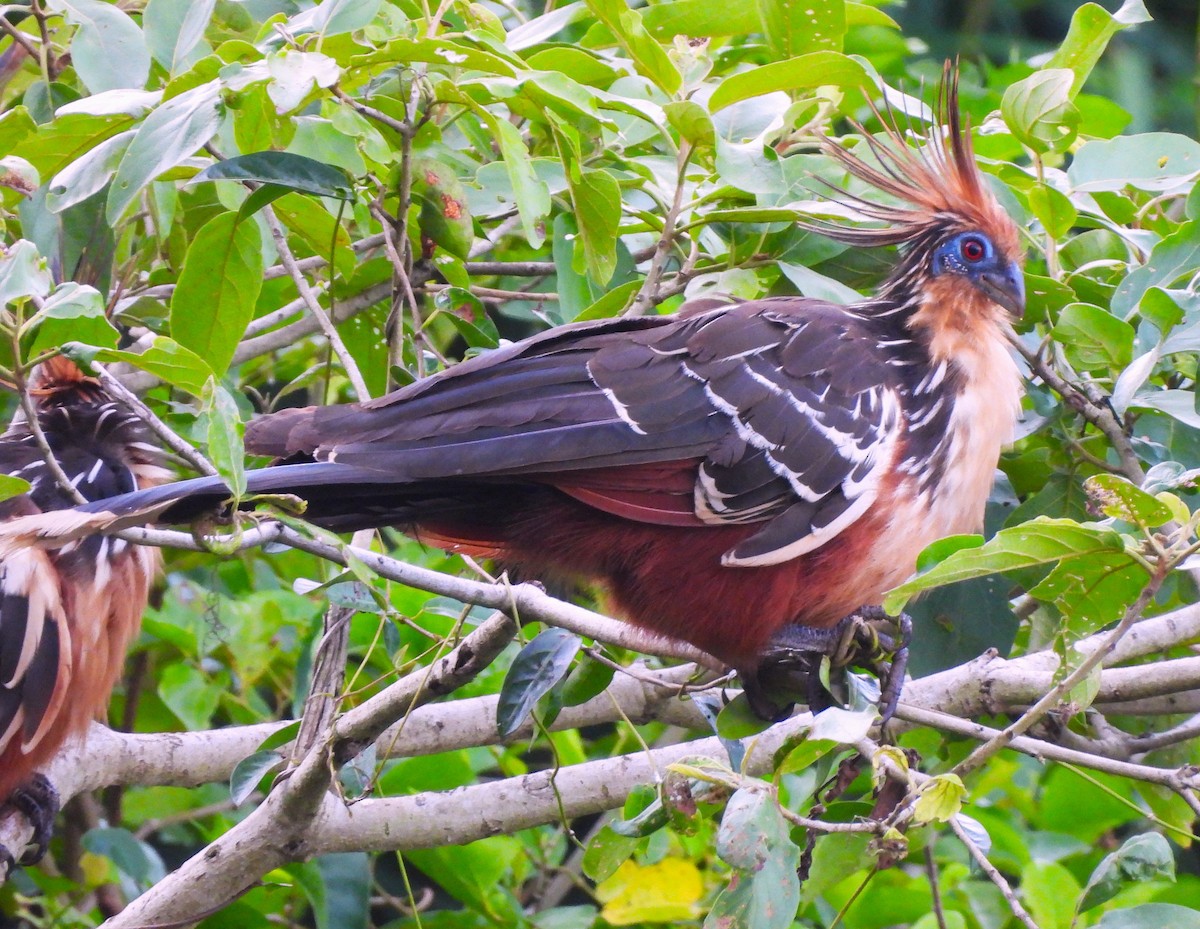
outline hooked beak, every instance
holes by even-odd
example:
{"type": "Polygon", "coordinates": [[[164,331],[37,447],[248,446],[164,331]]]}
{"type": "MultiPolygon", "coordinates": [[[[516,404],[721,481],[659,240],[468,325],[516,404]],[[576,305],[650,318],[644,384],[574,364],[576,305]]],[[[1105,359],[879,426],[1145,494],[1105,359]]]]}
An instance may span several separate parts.
{"type": "Polygon", "coordinates": [[[1022,318],[1025,307],[1025,289],[1022,269],[1016,262],[1012,262],[1002,269],[983,271],[976,279],[977,286],[991,299],[1006,310],[1015,318],[1022,318]]]}

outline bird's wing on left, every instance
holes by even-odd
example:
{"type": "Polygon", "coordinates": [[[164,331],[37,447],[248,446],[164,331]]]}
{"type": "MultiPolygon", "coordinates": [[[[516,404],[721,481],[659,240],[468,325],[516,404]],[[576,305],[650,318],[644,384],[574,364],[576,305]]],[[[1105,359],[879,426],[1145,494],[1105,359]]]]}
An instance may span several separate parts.
{"type": "MultiPolygon", "coordinates": [[[[44,736],[57,715],[58,708],[69,689],[72,675],[70,629],[66,620],[56,572],[46,551],[32,546],[8,554],[0,564],[0,752],[17,738],[24,752],[31,751],[44,736]]],[[[26,497],[5,502],[3,516],[27,515],[37,510],[26,497]]]]}

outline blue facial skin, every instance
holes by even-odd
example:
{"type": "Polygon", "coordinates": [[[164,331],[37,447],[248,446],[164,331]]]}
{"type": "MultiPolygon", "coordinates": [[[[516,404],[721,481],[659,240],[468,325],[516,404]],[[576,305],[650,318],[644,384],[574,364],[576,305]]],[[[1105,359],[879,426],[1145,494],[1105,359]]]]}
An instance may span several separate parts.
{"type": "Polygon", "coordinates": [[[956,234],[936,248],[931,259],[931,271],[935,277],[948,273],[963,275],[988,297],[1018,318],[1024,311],[1025,297],[1023,276],[1019,263],[1006,261],[999,256],[991,240],[983,232],[971,231],[956,234]]]}

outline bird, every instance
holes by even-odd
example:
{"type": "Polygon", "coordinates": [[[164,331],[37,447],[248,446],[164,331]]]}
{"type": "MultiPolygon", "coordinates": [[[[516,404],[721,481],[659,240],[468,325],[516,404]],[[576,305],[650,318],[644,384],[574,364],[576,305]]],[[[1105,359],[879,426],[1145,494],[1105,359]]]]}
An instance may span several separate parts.
{"type": "MultiPolygon", "coordinates": [[[[830,196],[857,213],[863,224],[813,218],[806,227],[852,247],[898,246],[896,262],[872,297],[846,305],[795,295],[714,304],[706,300],[681,312],[570,323],[488,351],[367,402],[277,410],[247,424],[246,450],[277,462],[246,474],[248,494],[294,493],[306,501],[306,519],[337,532],[392,525],[435,547],[485,558],[537,578],[580,580],[600,586],[613,613],[652,634],[688,642],[737,669],[756,713],[773,719],[782,708],[760,679],[765,657],[778,649],[821,650],[850,617],[912,574],[922,548],[947,535],[979,531],[1001,449],[1013,434],[1021,400],[1020,374],[1008,348],[1013,323],[1025,308],[1020,230],[992,192],[975,161],[969,129],[959,115],[956,72],[947,64],[933,124],[922,147],[910,147],[893,118],[876,137],[861,129],[856,149],[828,140],[822,147],[846,173],[889,199],[843,192],[830,196]]],[[[221,479],[201,477],[83,506],[92,528],[186,521],[217,510],[230,495],[221,479]]]]}
{"type": "MultiPolygon", "coordinates": [[[[34,827],[33,850],[21,860],[28,864],[44,855],[59,800],[50,782],[36,772],[71,738],[82,734],[93,719],[104,712],[132,637],[136,635],[160,559],[157,550],[105,535],[92,535],[56,547],[20,546],[0,554],[0,798],[26,813],[34,827]]],[[[65,356],[54,356],[33,370],[27,388],[38,430],[20,413],[0,437],[0,472],[27,481],[28,490],[0,502],[0,522],[70,509],[78,499],[60,484],[47,461],[47,449],[70,485],[84,500],[99,500],[163,483],[171,477],[163,451],[143,422],[65,356]]],[[[13,856],[6,848],[0,854],[10,866],[13,856]]]]}

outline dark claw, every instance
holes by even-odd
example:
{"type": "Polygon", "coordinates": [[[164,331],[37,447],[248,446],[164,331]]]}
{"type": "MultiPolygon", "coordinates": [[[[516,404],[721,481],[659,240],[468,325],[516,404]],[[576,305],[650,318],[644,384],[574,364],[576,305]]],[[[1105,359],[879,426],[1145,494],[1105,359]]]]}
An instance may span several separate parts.
{"type": "MultiPolygon", "coordinates": [[[[769,695],[760,678],[758,668],[747,671],[739,671],[744,693],[752,710],[759,718],[772,722],[779,722],[790,716],[794,707],[794,702],[779,702],[769,695]]],[[[776,688],[769,688],[773,693],[776,688]]]]}
{"type": "MultiPolygon", "coordinates": [[[[31,865],[41,860],[48,851],[55,818],[60,808],[60,798],[52,783],[42,774],[36,772],[28,782],[14,790],[8,802],[28,819],[33,829],[31,849],[22,855],[18,863],[22,865],[31,865]]],[[[4,849],[11,861],[11,853],[4,849]]]]}
{"type": "Polygon", "coordinates": [[[778,631],[762,654],[757,668],[740,674],[753,711],[765,719],[778,720],[784,703],[779,696],[806,693],[809,709],[815,713],[835,704],[835,699],[820,681],[821,661],[828,656],[835,670],[852,665],[874,672],[880,678],[881,690],[880,703],[881,725],[886,726],[895,714],[906,672],[912,620],[905,614],[894,619],[877,606],[864,606],[832,627],[821,629],[798,625],[789,625],[778,631]]]}

